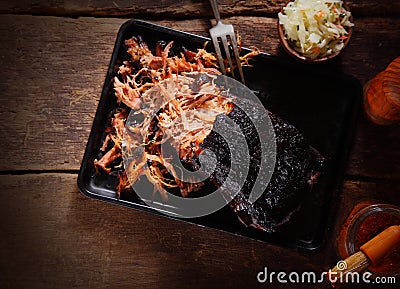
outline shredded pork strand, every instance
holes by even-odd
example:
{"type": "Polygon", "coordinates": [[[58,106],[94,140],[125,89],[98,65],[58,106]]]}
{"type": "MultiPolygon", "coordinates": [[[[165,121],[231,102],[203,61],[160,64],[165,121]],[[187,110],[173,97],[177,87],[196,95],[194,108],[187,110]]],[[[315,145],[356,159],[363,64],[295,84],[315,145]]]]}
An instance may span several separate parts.
{"type": "MultiPolygon", "coordinates": [[[[207,135],[211,132],[215,118],[219,114],[223,113],[228,114],[232,109],[231,100],[222,94],[216,87],[208,82],[200,83],[190,74],[197,73],[204,73],[209,76],[220,74],[218,62],[215,54],[207,52],[205,48],[207,43],[195,52],[184,49],[179,55],[172,53],[173,41],[168,43],[158,42],[155,56],[151,51],[146,43],[138,36],[124,41],[131,59],[119,67],[118,74],[114,79],[114,89],[117,102],[124,108],[114,114],[111,120],[107,135],[101,149],[104,153],[100,160],[95,159],[94,164],[97,171],[102,171],[111,174],[116,167],[111,167],[115,161],[122,157],[123,150],[130,157],[124,168],[118,170],[118,179],[117,194],[130,189],[130,185],[138,180],[141,176],[145,176],[164,197],[161,188],[179,188],[182,196],[187,197],[190,192],[198,189],[199,185],[194,179],[189,182],[181,181],[181,172],[175,168],[170,159],[163,157],[160,150],[161,143],[169,141],[172,146],[178,150],[180,159],[188,161],[201,152],[200,145],[207,135]],[[134,111],[133,115],[142,116],[142,122],[125,126],[130,111],[134,111]],[[155,113],[154,108],[162,108],[155,113]],[[164,89],[161,93],[156,89],[164,89]]],[[[241,57],[241,65],[250,65],[248,61],[260,53],[254,47],[251,52],[241,57]]],[[[122,168],[122,161],[116,168],[122,168]]]]}
{"type": "Polygon", "coordinates": [[[121,109],[115,113],[111,119],[111,123],[109,131],[107,130],[108,134],[106,135],[105,140],[100,150],[103,152],[105,152],[111,141],[114,143],[111,149],[108,150],[99,160],[95,159],[94,162],[95,169],[99,172],[99,170],[103,171],[107,173],[111,173],[112,169],[110,166],[113,162],[122,156],[121,147],[122,144],[125,121],[128,116],[129,112],[125,109],[121,109]]]}
{"type": "Polygon", "coordinates": [[[180,194],[185,197],[200,187],[202,183],[193,178],[188,181],[182,181],[182,172],[169,157],[165,157],[161,151],[161,144],[167,142],[179,152],[179,159],[184,161],[189,162],[201,153],[200,145],[212,129],[215,118],[222,113],[228,114],[232,111],[231,99],[221,92],[217,86],[208,82],[213,76],[206,74],[199,74],[195,73],[170,78],[163,81],[142,95],[144,107],[136,113],[144,115],[144,120],[138,123],[128,120],[126,124],[127,129],[124,146],[126,154],[125,159],[132,160],[125,167],[130,182],[134,183],[143,175],[158,188],[179,188],[180,194]]]}

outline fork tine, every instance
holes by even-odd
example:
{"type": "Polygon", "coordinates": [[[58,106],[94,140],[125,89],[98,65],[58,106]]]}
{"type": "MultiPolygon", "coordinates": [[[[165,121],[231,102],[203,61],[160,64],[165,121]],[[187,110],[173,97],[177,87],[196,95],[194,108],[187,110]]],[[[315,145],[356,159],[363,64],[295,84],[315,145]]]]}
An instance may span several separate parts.
{"type": "Polygon", "coordinates": [[[230,69],[232,77],[235,78],[234,69],[232,62],[232,59],[228,42],[228,36],[230,44],[231,43],[236,64],[237,64],[240,75],[241,80],[244,85],[245,82],[242,67],[241,65],[239,52],[233,26],[229,25],[223,24],[220,17],[217,0],[210,0],[210,2],[217,24],[209,30],[211,35],[221,70],[224,75],[226,75],[226,70],[222,56],[219,40],[220,38],[223,45],[227,59],[228,59],[230,69]]]}
{"type": "Polygon", "coordinates": [[[230,35],[232,43],[233,50],[235,58],[235,60],[237,64],[238,68],[242,83],[245,84],[245,81],[242,67],[240,59],[240,57],[239,53],[236,39],[235,34],[231,35],[230,35]]]}
{"type": "Polygon", "coordinates": [[[221,37],[221,38],[225,52],[226,56],[228,60],[231,73],[233,78],[235,78],[233,66],[231,57],[226,35],[225,35],[221,37]]]}
{"type": "Polygon", "coordinates": [[[225,66],[224,64],[220,48],[218,38],[213,36],[212,37],[212,38],[214,46],[217,56],[221,71],[225,76],[226,74],[225,66]]]}

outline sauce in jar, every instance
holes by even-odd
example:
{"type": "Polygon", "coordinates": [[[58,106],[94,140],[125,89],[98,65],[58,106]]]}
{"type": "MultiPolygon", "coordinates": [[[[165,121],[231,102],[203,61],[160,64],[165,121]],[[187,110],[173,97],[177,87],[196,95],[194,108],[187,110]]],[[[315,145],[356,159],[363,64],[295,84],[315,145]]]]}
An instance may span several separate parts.
{"type": "MultiPolygon", "coordinates": [[[[387,228],[391,226],[400,224],[400,216],[387,212],[378,212],[371,215],[364,220],[359,227],[356,233],[355,238],[355,247],[356,251],[359,251],[360,247],[374,237],[383,231],[387,228]]],[[[396,248],[389,254],[377,265],[368,267],[370,270],[376,272],[395,273],[400,267],[400,248],[396,248]]]]}
{"type": "MultiPolygon", "coordinates": [[[[393,225],[400,225],[400,208],[389,204],[378,204],[370,202],[363,202],[356,205],[345,222],[338,238],[338,248],[340,256],[344,259],[353,254],[359,251],[360,247],[387,228],[393,225]]],[[[380,275],[384,275],[391,276],[400,274],[400,248],[396,248],[391,252],[378,264],[367,268],[373,273],[380,275]]]]}

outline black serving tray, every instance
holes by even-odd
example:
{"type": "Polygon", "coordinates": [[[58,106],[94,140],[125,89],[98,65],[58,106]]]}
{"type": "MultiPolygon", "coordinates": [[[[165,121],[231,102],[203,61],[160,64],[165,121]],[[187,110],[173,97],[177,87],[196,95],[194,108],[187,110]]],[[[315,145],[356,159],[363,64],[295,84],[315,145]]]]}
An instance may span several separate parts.
{"type": "MultiPolygon", "coordinates": [[[[326,158],[324,173],[308,195],[300,211],[287,223],[280,228],[276,233],[270,234],[251,228],[246,228],[240,223],[227,206],[208,216],[192,219],[181,219],[184,221],[198,224],[239,235],[288,247],[293,247],[309,251],[315,251],[321,247],[332,218],[336,194],[341,181],[361,101],[362,88],[358,80],[340,72],[340,63],[312,66],[262,53],[255,60],[252,67],[244,67],[246,85],[255,92],[267,109],[277,114],[297,127],[317,150],[326,158]]],[[[117,199],[115,189],[117,182],[115,177],[95,173],[93,162],[98,155],[109,119],[110,112],[117,107],[113,89],[113,78],[123,61],[129,58],[122,43],[134,35],[141,35],[150,48],[154,50],[157,40],[174,41],[174,47],[184,46],[192,51],[203,47],[204,43],[210,39],[145,22],[136,20],[130,20],[123,24],[119,31],[102,93],[78,177],[78,186],[85,195],[110,202],[159,214],[160,213],[150,208],[134,194],[117,199]]],[[[249,51],[243,48],[243,53],[249,51]]],[[[208,46],[209,52],[213,48],[208,46]]]]}

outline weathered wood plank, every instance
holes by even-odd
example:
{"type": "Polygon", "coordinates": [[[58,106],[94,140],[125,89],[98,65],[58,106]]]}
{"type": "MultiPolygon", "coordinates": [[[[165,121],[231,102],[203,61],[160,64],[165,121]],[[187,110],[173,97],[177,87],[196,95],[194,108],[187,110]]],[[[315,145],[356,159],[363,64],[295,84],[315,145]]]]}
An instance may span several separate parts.
{"type": "MultiPolygon", "coordinates": [[[[120,0],[110,1],[104,0],[96,1],[84,0],[86,1],[72,0],[51,1],[41,0],[34,1],[23,0],[19,1],[0,1],[0,13],[30,14],[43,15],[72,16],[78,16],[82,15],[89,16],[112,17],[137,17],[150,19],[163,18],[186,18],[213,17],[208,1],[192,0],[139,1],[120,0]]],[[[252,1],[230,0],[223,0],[218,2],[223,17],[234,16],[257,16],[276,15],[288,0],[273,0],[269,1],[257,0],[252,1]]],[[[399,15],[400,11],[400,5],[397,1],[385,0],[378,1],[376,0],[351,0],[347,1],[349,7],[355,16],[399,15]]]]}
{"type": "Polygon", "coordinates": [[[244,288],[248,285],[257,285],[256,273],[268,265],[275,270],[294,270],[297,264],[302,264],[304,270],[318,269],[317,256],[304,256],[295,252],[289,257],[284,249],[202,227],[172,220],[167,218],[98,201],[85,197],[79,193],[76,184],[76,175],[64,174],[39,174],[41,175],[0,176],[0,263],[2,288],[106,288],[171,288],[208,288],[223,284],[231,288],[244,288]],[[312,261],[317,265],[313,268],[312,261]]]}
{"type": "Polygon", "coordinates": [[[398,180],[400,175],[400,152],[399,148],[400,140],[400,124],[384,127],[373,124],[362,114],[357,128],[355,132],[352,150],[349,156],[346,170],[346,174],[364,176],[374,178],[394,179],[398,180]]]}
{"type": "MultiPolygon", "coordinates": [[[[1,95],[0,104],[1,132],[4,137],[0,144],[0,170],[77,170],[80,163],[100,95],[118,29],[125,19],[87,18],[71,19],[71,18],[28,16],[2,16],[0,20],[0,67],[0,87],[1,95]]],[[[396,18],[357,19],[354,37],[339,61],[336,65],[344,72],[354,75],[364,83],[385,67],[400,52],[400,20],[396,18]]],[[[400,179],[400,153],[396,146],[399,142],[400,134],[400,126],[378,127],[361,118],[347,170],[349,174],[396,179],[400,179]]],[[[287,57],[281,49],[277,37],[275,19],[256,17],[230,17],[229,22],[234,23],[246,46],[255,45],[269,53],[287,57]]],[[[206,36],[210,23],[205,19],[179,21],[165,20],[156,23],[206,36]]]]}
{"type": "MultiPolygon", "coordinates": [[[[266,266],[272,271],[299,272],[310,271],[321,272],[337,262],[334,239],[336,231],[352,206],[362,198],[376,198],[399,205],[398,193],[400,189],[400,183],[367,183],[352,181],[345,182],[339,198],[334,201],[339,203],[339,208],[336,212],[337,225],[334,232],[329,235],[326,247],[322,252],[310,255],[224,233],[218,231],[91,199],[79,193],[76,184],[76,174],[40,174],[14,176],[6,175],[0,176],[0,259],[0,283],[3,288],[102,288],[106,287],[121,288],[222,288],[259,288],[265,288],[266,284],[257,284],[256,274],[266,266]]],[[[309,284],[285,284],[284,288],[321,288],[321,284],[309,284]]],[[[282,288],[275,281],[273,288],[282,288]]]]}
{"type": "Polygon", "coordinates": [[[3,139],[1,145],[3,156],[9,161],[2,161],[1,169],[29,169],[38,170],[55,168],[64,169],[76,169],[79,164],[94,115],[110,59],[118,28],[125,21],[120,19],[108,20],[83,20],[49,17],[16,17],[2,16],[0,20],[1,24],[1,64],[2,69],[0,86],[1,90],[0,110],[2,122],[1,131],[2,135],[14,135],[7,140],[3,139]]]}

